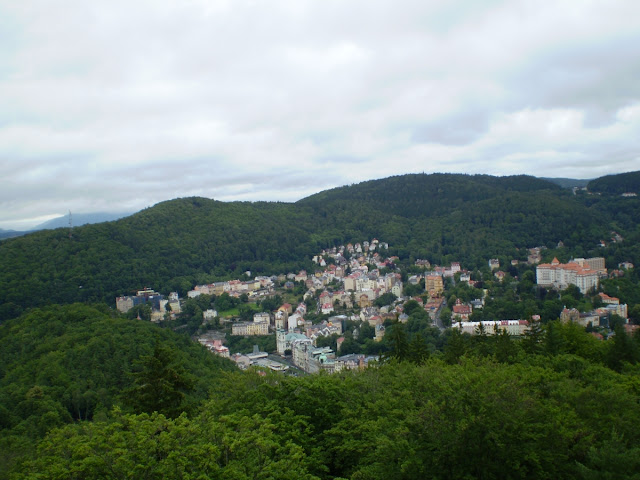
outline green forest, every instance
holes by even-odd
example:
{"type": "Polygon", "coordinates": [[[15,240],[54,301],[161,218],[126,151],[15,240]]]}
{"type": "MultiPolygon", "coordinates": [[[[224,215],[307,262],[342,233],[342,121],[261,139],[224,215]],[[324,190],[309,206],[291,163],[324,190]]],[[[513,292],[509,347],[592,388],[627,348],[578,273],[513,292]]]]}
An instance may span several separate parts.
{"type": "MultiPolygon", "coordinates": [[[[640,191],[639,172],[592,180],[585,191],[564,189],[552,182],[527,176],[501,177],[442,174],[397,176],[329,190],[293,203],[225,203],[203,198],[184,198],[165,202],[115,222],[41,232],[0,241],[0,479],[165,478],[200,479],[513,479],[517,478],[640,479],[640,332],[626,333],[619,318],[609,326],[614,332],[604,341],[578,325],[557,320],[562,307],[596,308],[600,301],[595,291],[583,296],[575,287],[560,292],[536,287],[533,267],[525,265],[529,247],[544,247],[542,259],[603,256],[610,270],[624,261],[640,265],[640,199],[620,194],[640,191]],[[182,296],[196,284],[240,277],[248,269],[255,275],[314,270],[310,258],[325,248],[376,237],[390,244],[388,255],[396,255],[404,273],[416,271],[415,258],[427,259],[434,264],[462,263],[488,292],[485,308],[474,313],[474,320],[541,315],[524,336],[464,334],[455,329],[438,330],[415,299],[404,304],[408,322],[387,321],[383,342],[372,342],[373,327],[362,323],[358,339],[353,334],[355,326],[347,322],[343,351],[381,355],[368,369],[306,376],[284,375],[254,369],[239,371],[231,361],[213,355],[188,336],[201,327],[199,312],[206,308],[235,309],[249,317],[256,307],[224,296],[187,300],[181,321],[160,326],[114,310],[114,297],[150,287],[165,294],[177,290],[182,296]],[[486,259],[523,261],[508,268],[504,282],[495,281],[486,259]]],[[[628,304],[631,321],[640,323],[640,278],[636,268],[602,282],[600,289],[628,304]]],[[[451,282],[446,291],[447,308],[458,299],[477,299],[479,290],[451,282]]],[[[420,295],[425,287],[406,284],[412,295],[420,295]]],[[[233,348],[245,348],[249,339],[236,338],[233,348]]],[[[275,310],[277,302],[265,300],[264,309],[275,310]]],[[[333,347],[336,338],[322,340],[333,347]]]]}
{"type": "Polygon", "coordinates": [[[621,328],[611,342],[599,341],[575,324],[548,323],[537,327],[520,340],[507,335],[470,337],[453,331],[441,351],[423,353],[407,342],[402,324],[395,324],[390,351],[378,365],[362,371],[297,377],[253,371],[241,372],[185,338],[142,321],[118,318],[98,308],[82,305],[37,309],[0,328],[2,364],[1,478],[219,478],[223,479],[282,478],[336,479],[431,478],[640,478],[640,433],[636,427],[640,419],[640,336],[628,337],[621,328]]]}

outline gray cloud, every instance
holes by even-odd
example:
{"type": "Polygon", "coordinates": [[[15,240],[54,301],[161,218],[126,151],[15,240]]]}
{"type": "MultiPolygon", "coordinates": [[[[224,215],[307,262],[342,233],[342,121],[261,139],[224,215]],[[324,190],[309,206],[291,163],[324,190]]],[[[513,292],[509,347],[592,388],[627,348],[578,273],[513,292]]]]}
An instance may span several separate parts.
{"type": "Polygon", "coordinates": [[[625,0],[601,2],[564,1],[550,9],[527,1],[352,1],[348,2],[157,0],[79,2],[75,0],[10,2],[0,0],[0,169],[0,228],[21,228],[66,212],[134,210],[174,197],[202,195],[224,200],[295,200],[326,188],[402,173],[443,171],[498,174],[525,173],[589,178],[640,167],[640,97],[637,17],[640,6],[625,0]]]}

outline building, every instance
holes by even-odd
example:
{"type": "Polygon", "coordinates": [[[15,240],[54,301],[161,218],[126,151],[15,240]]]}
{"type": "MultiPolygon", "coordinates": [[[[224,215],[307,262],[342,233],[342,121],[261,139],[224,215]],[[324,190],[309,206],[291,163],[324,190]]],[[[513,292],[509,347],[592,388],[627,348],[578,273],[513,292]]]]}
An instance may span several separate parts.
{"type": "Polygon", "coordinates": [[[297,333],[293,332],[287,333],[283,330],[277,330],[276,334],[277,350],[278,354],[285,355],[285,352],[292,349],[292,343],[296,340],[300,340],[308,338],[301,333],[297,333]]]}
{"type": "Polygon", "coordinates": [[[579,289],[581,293],[585,294],[590,288],[597,288],[599,281],[599,270],[592,269],[589,265],[600,266],[599,262],[590,263],[580,258],[582,265],[573,261],[566,264],[561,264],[556,257],[550,264],[539,264],[536,268],[536,272],[537,284],[541,286],[553,287],[559,289],[564,289],[571,285],[576,285],[579,289]]]}
{"type": "Polygon", "coordinates": [[[230,358],[229,348],[222,344],[222,340],[218,339],[213,340],[201,338],[199,342],[203,345],[210,351],[217,355],[221,356],[225,358],[230,358]]]}
{"type": "Polygon", "coordinates": [[[250,335],[269,335],[269,322],[239,322],[232,324],[232,335],[241,335],[245,336],[250,335]]]}
{"type": "Polygon", "coordinates": [[[430,274],[425,277],[425,289],[429,294],[431,296],[437,296],[441,294],[444,290],[443,279],[441,275],[435,274],[430,274]]]}
{"type": "Polygon", "coordinates": [[[314,347],[311,340],[305,337],[304,339],[297,339],[292,342],[291,346],[293,363],[299,368],[308,373],[317,373],[321,371],[325,371],[332,374],[335,370],[335,354],[330,347],[322,347],[320,348],[314,347]]]}
{"type": "Polygon", "coordinates": [[[151,289],[145,289],[137,292],[136,296],[122,296],[116,298],[116,306],[119,312],[125,313],[135,306],[145,304],[151,305],[152,310],[161,311],[161,301],[164,300],[164,296],[151,289]]]}
{"type": "Polygon", "coordinates": [[[350,354],[342,356],[335,359],[335,371],[338,372],[344,370],[352,370],[357,369],[361,370],[367,368],[370,363],[374,363],[379,360],[379,356],[366,356],[362,354],[350,354]]]}
{"type": "Polygon", "coordinates": [[[464,320],[462,321],[468,320],[472,312],[471,305],[463,304],[460,299],[456,299],[456,304],[453,306],[451,319],[454,321],[464,320]]]}
{"type": "Polygon", "coordinates": [[[597,272],[600,274],[606,274],[607,272],[605,265],[605,261],[604,257],[594,257],[587,259],[581,258],[577,258],[570,261],[570,263],[576,263],[584,268],[588,268],[597,272]]]}
{"type": "Polygon", "coordinates": [[[253,317],[253,321],[256,323],[265,323],[265,321],[268,325],[270,322],[270,314],[266,312],[262,312],[258,313],[255,313],[253,317]]]}
{"type": "Polygon", "coordinates": [[[469,322],[457,322],[452,324],[452,328],[458,328],[463,333],[467,333],[471,335],[475,335],[479,333],[481,324],[486,335],[500,334],[504,330],[510,335],[519,336],[523,335],[529,327],[527,320],[497,320],[495,321],[469,322]]]}

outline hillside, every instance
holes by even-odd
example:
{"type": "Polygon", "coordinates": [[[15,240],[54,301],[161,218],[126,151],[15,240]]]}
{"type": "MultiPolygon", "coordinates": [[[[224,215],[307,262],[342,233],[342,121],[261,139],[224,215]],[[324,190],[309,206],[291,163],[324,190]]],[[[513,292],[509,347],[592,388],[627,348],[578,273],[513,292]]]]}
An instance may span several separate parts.
{"type": "Polygon", "coordinates": [[[300,201],[299,204],[312,207],[318,214],[321,231],[338,233],[346,227],[347,237],[367,233],[381,238],[398,248],[399,255],[426,258],[438,264],[457,259],[472,268],[484,265],[488,256],[510,256],[514,258],[524,258],[523,248],[544,245],[551,247],[561,240],[568,246],[591,247],[599,233],[605,230],[596,216],[569,192],[550,182],[527,176],[502,177],[437,174],[399,176],[326,191],[300,201]]]}
{"type": "Polygon", "coordinates": [[[118,318],[105,308],[76,304],[35,309],[19,318],[5,323],[0,329],[0,465],[7,466],[13,456],[23,452],[20,446],[36,440],[51,428],[78,421],[103,417],[116,405],[130,412],[158,410],[170,416],[183,411],[190,411],[200,402],[207,398],[211,386],[222,376],[222,372],[234,370],[235,366],[227,360],[211,355],[201,346],[167,329],[160,329],[148,322],[118,318]],[[155,368],[153,361],[162,360],[162,369],[155,368]],[[153,392],[146,392],[145,385],[153,385],[153,392]]]}
{"type": "Polygon", "coordinates": [[[613,195],[620,195],[624,193],[631,192],[640,195],[640,171],[631,172],[601,177],[590,182],[587,187],[589,191],[596,193],[603,193],[613,195]]]}
{"type": "Polygon", "coordinates": [[[189,198],[165,202],[118,221],[74,228],[71,239],[66,229],[36,232],[20,238],[5,241],[0,246],[0,318],[14,316],[25,307],[80,301],[103,301],[112,304],[114,297],[147,286],[166,291],[177,290],[183,293],[192,286],[196,278],[209,278],[240,274],[249,269],[261,273],[268,267],[289,270],[313,250],[308,244],[309,234],[300,227],[308,216],[305,210],[285,204],[252,203],[224,203],[202,198],[189,198]]]}
{"type": "Polygon", "coordinates": [[[553,247],[560,241],[581,255],[587,255],[612,230],[609,219],[612,215],[621,234],[633,227],[638,214],[633,213],[637,200],[629,199],[621,216],[614,212],[607,201],[580,198],[550,182],[526,176],[501,177],[442,174],[424,175],[398,176],[325,191],[294,203],[237,202],[227,203],[201,198],[186,198],[167,201],[117,221],[74,228],[71,239],[66,229],[39,232],[0,242],[0,319],[16,317],[26,308],[56,303],[99,301],[113,305],[115,297],[148,286],[166,293],[176,290],[183,294],[196,283],[241,276],[248,269],[254,274],[274,274],[310,267],[310,259],[320,248],[375,237],[391,244],[391,253],[404,258],[426,258],[438,264],[458,259],[468,268],[477,268],[486,264],[487,257],[526,258],[526,248],[541,245],[553,247]]]}

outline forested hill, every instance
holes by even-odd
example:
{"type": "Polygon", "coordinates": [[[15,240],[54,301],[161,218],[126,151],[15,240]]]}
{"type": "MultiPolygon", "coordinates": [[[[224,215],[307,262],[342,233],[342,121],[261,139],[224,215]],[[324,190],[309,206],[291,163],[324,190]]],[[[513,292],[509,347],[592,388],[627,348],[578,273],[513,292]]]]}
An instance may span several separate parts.
{"type": "Polygon", "coordinates": [[[105,301],[113,305],[115,296],[129,293],[146,286],[166,292],[176,290],[184,294],[197,281],[205,281],[213,277],[238,276],[250,268],[257,273],[277,269],[285,271],[296,267],[314,249],[309,243],[309,232],[303,225],[312,215],[311,211],[290,204],[268,203],[225,203],[203,198],[184,198],[165,202],[118,221],[66,229],[39,232],[0,243],[0,319],[16,316],[26,307],[82,301],[105,301]]]}
{"type": "Polygon", "coordinates": [[[620,195],[624,193],[635,193],[640,195],[640,171],[614,175],[610,175],[599,178],[590,182],[587,187],[590,192],[601,193],[616,195],[620,195]]]}
{"type": "Polygon", "coordinates": [[[312,207],[318,217],[321,230],[325,232],[335,231],[337,237],[342,230],[349,237],[366,231],[398,247],[400,256],[414,256],[438,262],[460,260],[471,268],[485,263],[488,255],[516,258],[523,254],[516,249],[541,245],[553,246],[562,241],[566,244],[588,248],[605,229],[598,217],[569,192],[550,182],[527,176],[502,177],[435,174],[431,175],[405,175],[326,191],[301,200],[298,204],[312,207]]]}
{"type": "Polygon", "coordinates": [[[5,478],[7,468],[18,456],[35,451],[31,444],[44,435],[49,429],[76,421],[104,418],[115,406],[131,412],[159,411],[175,417],[182,411],[192,412],[207,397],[212,387],[223,377],[223,373],[235,370],[233,362],[211,354],[202,346],[168,329],[161,329],[150,323],[118,317],[104,306],[76,305],[54,306],[33,310],[19,318],[6,322],[0,329],[0,478],[5,478]]]}
{"type": "Polygon", "coordinates": [[[426,258],[437,264],[457,260],[469,268],[485,265],[487,257],[526,258],[526,248],[541,245],[554,246],[560,241],[579,256],[588,254],[601,238],[607,238],[613,220],[620,231],[637,225],[637,200],[628,198],[620,215],[600,198],[590,203],[550,182],[527,176],[501,177],[442,174],[428,174],[398,176],[330,190],[294,203],[238,202],[228,203],[202,198],[185,198],[163,202],[129,217],[113,222],[36,233],[0,242],[0,320],[17,316],[26,308],[54,303],[71,303],[77,301],[104,301],[112,305],[115,297],[148,286],[166,293],[175,289],[183,294],[195,284],[226,278],[239,278],[246,269],[255,274],[285,273],[310,266],[310,258],[322,248],[346,242],[377,238],[391,244],[391,252],[403,258],[426,258]]]}

